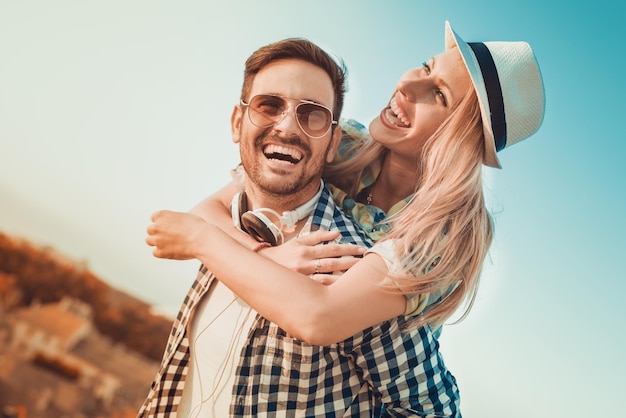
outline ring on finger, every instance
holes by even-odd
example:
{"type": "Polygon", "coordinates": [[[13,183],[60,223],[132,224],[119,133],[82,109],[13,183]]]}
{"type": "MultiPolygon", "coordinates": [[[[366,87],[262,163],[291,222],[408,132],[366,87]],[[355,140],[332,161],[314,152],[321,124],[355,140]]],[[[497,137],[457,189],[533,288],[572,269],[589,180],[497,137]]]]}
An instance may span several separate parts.
{"type": "Polygon", "coordinates": [[[317,259],[315,263],[315,272],[313,273],[317,274],[319,273],[321,266],[321,259],[317,259]]]}

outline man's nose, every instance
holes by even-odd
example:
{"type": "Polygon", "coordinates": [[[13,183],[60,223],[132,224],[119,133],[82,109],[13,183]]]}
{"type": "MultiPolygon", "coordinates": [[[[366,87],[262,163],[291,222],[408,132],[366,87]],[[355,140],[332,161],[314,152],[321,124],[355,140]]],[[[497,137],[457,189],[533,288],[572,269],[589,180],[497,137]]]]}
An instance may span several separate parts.
{"type": "Polygon", "coordinates": [[[292,136],[294,135],[301,136],[306,134],[302,131],[298,122],[296,113],[294,108],[290,106],[285,111],[285,112],[279,120],[279,121],[275,123],[274,128],[277,131],[281,133],[286,137],[292,136]]]}

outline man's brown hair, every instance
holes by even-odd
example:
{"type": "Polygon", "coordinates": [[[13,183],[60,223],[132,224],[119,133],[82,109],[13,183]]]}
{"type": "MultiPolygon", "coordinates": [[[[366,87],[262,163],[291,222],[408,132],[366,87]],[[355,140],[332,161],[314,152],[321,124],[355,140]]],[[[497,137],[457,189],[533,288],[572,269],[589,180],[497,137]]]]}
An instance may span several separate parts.
{"type": "Polygon", "coordinates": [[[302,38],[288,38],[262,47],[257,50],[246,60],[244,74],[244,78],[241,95],[241,100],[248,102],[250,98],[248,97],[255,77],[258,72],[271,63],[283,59],[298,59],[312,64],[324,70],[330,76],[334,91],[334,101],[333,116],[335,120],[339,119],[343,108],[344,96],[347,90],[346,79],[347,70],[342,60],[337,62],[327,53],[314,43],[302,38]]]}

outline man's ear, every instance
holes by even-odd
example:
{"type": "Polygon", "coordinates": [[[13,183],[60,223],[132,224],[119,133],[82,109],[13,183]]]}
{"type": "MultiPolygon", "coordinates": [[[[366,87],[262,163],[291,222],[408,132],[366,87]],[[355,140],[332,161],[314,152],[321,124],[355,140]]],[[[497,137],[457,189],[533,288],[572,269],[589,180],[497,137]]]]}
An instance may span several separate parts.
{"type": "Polygon", "coordinates": [[[235,105],[231,116],[231,130],[232,140],[235,144],[240,142],[241,126],[242,122],[243,114],[242,106],[238,105],[235,105]]]}
{"type": "Polygon", "coordinates": [[[331,163],[333,160],[342,137],[342,128],[338,125],[333,128],[333,132],[330,144],[329,145],[326,160],[327,163],[331,163]]]}

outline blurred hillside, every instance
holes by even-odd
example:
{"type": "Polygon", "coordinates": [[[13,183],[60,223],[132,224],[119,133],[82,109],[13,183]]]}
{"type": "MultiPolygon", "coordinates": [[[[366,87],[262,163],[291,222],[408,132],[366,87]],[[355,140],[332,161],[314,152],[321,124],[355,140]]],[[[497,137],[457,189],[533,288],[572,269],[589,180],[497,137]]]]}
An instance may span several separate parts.
{"type": "Polygon", "coordinates": [[[35,302],[42,304],[59,301],[65,297],[70,297],[84,302],[92,308],[94,326],[99,333],[154,361],[160,361],[173,320],[153,312],[150,305],[108,285],[89,270],[86,263],[72,260],[48,246],[39,246],[20,238],[9,236],[0,232],[0,306],[7,312],[20,307],[28,306],[35,302]]]}
{"type": "Polygon", "coordinates": [[[38,246],[26,240],[0,233],[0,417],[30,418],[45,417],[90,418],[134,417],[148,391],[159,364],[171,325],[172,319],[153,313],[150,305],[108,285],[89,270],[86,263],[72,260],[48,246],[38,246]]]}

